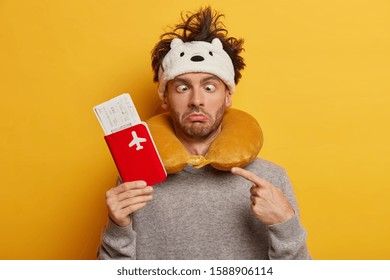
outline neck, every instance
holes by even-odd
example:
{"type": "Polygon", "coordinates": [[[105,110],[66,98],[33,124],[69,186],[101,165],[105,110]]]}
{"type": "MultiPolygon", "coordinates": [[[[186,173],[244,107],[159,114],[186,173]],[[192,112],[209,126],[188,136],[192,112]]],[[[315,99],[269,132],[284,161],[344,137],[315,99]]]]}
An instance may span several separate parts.
{"type": "Polygon", "coordinates": [[[220,125],[217,130],[216,130],[206,138],[204,139],[199,139],[189,138],[188,136],[184,135],[182,133],[178,133],[175,129],[176,136],[186,149],[191,155],[200,155],[205,156],[208,151],[210,146],[214,141],[217,137],[221,131],[221,125],[220,125]]]}

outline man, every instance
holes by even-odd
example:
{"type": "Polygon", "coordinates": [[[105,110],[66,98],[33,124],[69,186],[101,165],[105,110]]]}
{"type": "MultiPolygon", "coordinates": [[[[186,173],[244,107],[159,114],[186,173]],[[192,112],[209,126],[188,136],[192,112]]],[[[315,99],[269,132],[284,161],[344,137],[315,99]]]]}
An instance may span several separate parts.
{"type": "MultiPolygon", "coordinates": [[[[195,168],[189,163],[180,171],[169,175],[165,182],[149,187],[144,181],[124,182],[106,192],[107,205],[110,218],[100,246],[99,255],[101,259],[310,259],[306,244],[306,233],[300,224],[298,210],[293,191],[284,169],[270,162],[256,158],[241,168],[237,167],[232,168],[231,172],[218,170],[207,164],[200,168],[195,168]]],[[[172,123],[174,134],[190,155],[205,156],[213,143],[222,135],[222,123],[226,109],[232,105],[232,94],[241,75],[240,71],[245,65],[241,56],[243,40],[227,37],[227,31],[221,27],[220,16],[207,7],[186,18],[174,31],[163,35],[152,54],[152,65],[155,72],[155,81],[159,81],[159,94],[162,100],[162,107],[168,110],[172,123]]]]}

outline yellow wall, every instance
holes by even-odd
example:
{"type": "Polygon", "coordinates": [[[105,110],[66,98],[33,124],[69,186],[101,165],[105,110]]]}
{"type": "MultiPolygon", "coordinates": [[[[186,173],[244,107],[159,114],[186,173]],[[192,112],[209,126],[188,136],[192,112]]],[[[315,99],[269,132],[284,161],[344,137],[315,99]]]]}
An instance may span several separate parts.
{"type": "Polygon", "coordinates": [[[0,0],[0,6],[0,224],[0,259],[93,259],[106,218],[105,191],[115,183],[116,171],[103,138],[103,134],[92,111],[93,106],[123,92],[131,92],[142,119],[147,119],[156,112],[158,100],[150,66],[149,52],[167,25],[176,23],[182,10],[193,10],[209,3],[226,14],[226,24],[232,35],[245,38],[247,68],[234,96],[234,107],[247,111],[257,118],[265,132],[265,144],[260,156],[278,163],[287,169],[295,188],[302,214],[302,220],[309,234],[308,244],[314,259],[390,259],[390,223],[390,175],[390,134],[388,128],[390,121],[390,2],[385,0],[271,1],[220,0],[192,2],[188,4],[180,0],[163,1],[43,0],[28,1],[0,0]]]}

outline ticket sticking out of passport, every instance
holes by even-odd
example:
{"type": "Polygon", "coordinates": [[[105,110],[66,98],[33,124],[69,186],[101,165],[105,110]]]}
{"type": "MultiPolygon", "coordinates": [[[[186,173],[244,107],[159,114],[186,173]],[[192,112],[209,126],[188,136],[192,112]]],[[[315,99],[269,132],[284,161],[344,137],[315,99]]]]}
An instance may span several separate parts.
{"type": "Polygon", "coordinates": [[[144,181],[149,185],[154,185],[166,180],[167,174],[146,123],[141,121],[129,94],[123,94],[94,107],[94,111],[105,133],[105,139],[115,163],[121,178],[123,182],[127,182],[140,180],[144,181]]]}
{"type": "Polygon", "coordinates": [[[138,114],[130,95],[125,93],[118,96],[94,107],[94,111],[106,135],[108,135],[128,127],[141,123],[141,121],[138,114]]]}

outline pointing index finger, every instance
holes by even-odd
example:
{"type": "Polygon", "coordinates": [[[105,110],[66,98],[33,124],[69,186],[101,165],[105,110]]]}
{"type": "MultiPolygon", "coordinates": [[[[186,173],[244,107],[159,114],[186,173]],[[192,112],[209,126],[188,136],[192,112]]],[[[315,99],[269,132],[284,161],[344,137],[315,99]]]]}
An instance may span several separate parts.
{"type": "Polygon", "coordinates": [[[268,186],[269,183],[265,180],[263,178],[259,177],[253,173],[244,169],[238,167],[234,167],[230,170],[233,174],[238,175],[249,181],[250,181],[255,184],[255,185],[260,187],[264,187],[268,186]]]}

